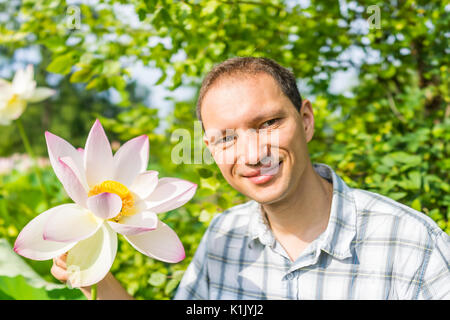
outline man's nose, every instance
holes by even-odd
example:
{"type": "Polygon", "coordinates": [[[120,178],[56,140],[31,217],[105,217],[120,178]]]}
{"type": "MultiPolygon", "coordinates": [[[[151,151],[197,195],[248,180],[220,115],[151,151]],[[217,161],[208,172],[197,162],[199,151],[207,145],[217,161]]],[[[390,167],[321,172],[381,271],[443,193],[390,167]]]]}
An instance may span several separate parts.
{"type": "Polygon", "coordinates": [[[250,165],[256,165],[262,161],[267,155],[267,145],[263,144],[257,132],[252,130],[248,130],[248,131],[240,135],[239,136],[237,144],[238,159],[238,163],[250,165]]]}

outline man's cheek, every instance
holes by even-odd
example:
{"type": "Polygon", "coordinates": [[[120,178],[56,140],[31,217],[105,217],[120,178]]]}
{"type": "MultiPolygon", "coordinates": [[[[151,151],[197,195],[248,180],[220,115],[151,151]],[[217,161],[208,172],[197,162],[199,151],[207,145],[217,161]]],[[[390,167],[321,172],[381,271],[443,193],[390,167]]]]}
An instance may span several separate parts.
{"type": "Polygon", "coordinates": [[[229,166],[235,164],[236,159],[236,155],[234,149],[234,148],[230,150],[224,150],[214,151],[213,156],[214,160],[218,166],[229,166]]]}

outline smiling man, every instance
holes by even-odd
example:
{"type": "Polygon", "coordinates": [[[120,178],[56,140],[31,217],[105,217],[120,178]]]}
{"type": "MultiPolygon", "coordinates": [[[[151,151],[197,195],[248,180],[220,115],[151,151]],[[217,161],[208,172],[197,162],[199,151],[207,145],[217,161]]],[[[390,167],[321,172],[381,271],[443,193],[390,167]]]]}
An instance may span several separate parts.
{"type": "MultiPolygon", "coordinates": [[[[434,221],[422,213],[381,195],[350,187],[327,165],[311,162],[307,147],[314,134],[314,120],[313,107],[308,100],[302,101],[293,74],[270,59],[245,57],[230,59],[214,67],[203,81],[197,105],[197,113],[205,131],[205,141],[228,184],[252,200],[216,215],[207,230],[178,288],[175,299],[450,299],[450,237],[440,229],[434,221]]],[[[98,299],[132,299],[110,272],[98,285],[98,299]]],[[[52,273],[58,280],[67,281],[65,257],[61,256],[54,261],[52,273]]],[[[86,296],[90,298],[90,288],[81,288],[86,296]]]]}
{"type": "Polygon", "coordinates": [[[230,59],[214,67],[203,81],[197,105],[197,113],[205,129],[205,141],[227,182],[234,188],[252,200],[215,216],[203,238],[177,290],[175,299],[450,299],[450,238],[430,218],[415,210],[381,195],[359,189],[350,188],[328,165],[311,163],[307,146],[314,134],[314,122],[313,107],[308,100],[302,101],[293,74],[270,59],[245,57],[230,59]]]}

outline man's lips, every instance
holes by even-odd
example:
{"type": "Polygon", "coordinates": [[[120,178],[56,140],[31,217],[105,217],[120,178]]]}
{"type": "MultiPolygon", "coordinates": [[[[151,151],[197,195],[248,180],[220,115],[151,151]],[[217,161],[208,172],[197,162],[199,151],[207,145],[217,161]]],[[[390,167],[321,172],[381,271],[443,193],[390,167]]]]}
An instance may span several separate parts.
{"type": "Polygon", "coordinates": [[[242,177],[249,179],[249,181],[255,184],[263,184],[271,180],[274,176],[279,171],[282,161],[280,161],[276,166],[270,167],[265,167],[248,171],[241,175],[244,176],[242,177]]]}
{"type": "Polygon", "coordinates": [[[254,177],[260,175],[261,170],[259,169],[254,169],[256,170],[247,171],[246,173],[242,174],[242,176],[247,178],[254,177]]]}

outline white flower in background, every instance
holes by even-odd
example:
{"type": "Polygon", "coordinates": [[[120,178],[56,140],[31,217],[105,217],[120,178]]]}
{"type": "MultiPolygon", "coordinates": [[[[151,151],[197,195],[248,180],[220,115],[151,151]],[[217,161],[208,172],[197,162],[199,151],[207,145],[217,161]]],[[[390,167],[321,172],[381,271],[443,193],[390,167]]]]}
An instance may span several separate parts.
{"type": "MultiPolygon", "coordinates": [[[[24,172],[31,169],[33,165],[33,159],[26,154],[20,154],[16,153],[9,157],[0,157],[0,175],[7,174],[11,173],[14,169],[20,172],[24,172]]],[[[42,168],[46,167],[50,165],[49,159],[45,157],[40,157],[36,159],[38,167],[42,168]]]]}
{"type": "Polygon", "coordinates": [[[16,73],[12,81],[12,82],[0,78],[0,125],[8,125],[14,120],[20,117],[26,108],[27,103],[39,102],[46,99],[56,93],[55,90],[45,87],[36,87],[36,82],[34,79],[33,65],[29,65],[24,69],[19,69],[16,73]]]}

